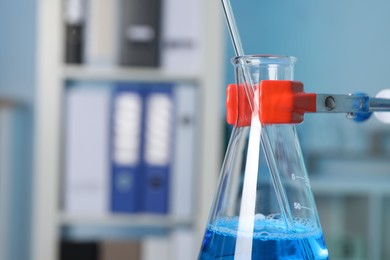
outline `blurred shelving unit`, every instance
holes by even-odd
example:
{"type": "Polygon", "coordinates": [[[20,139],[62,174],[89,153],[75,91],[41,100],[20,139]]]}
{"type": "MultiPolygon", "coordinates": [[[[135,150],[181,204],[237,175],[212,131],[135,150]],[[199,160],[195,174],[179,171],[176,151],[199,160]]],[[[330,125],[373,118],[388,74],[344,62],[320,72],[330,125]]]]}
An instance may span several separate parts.
{"type": "Polygon", "coordinates": [[[390,226],[386,220],[389,216],[390,182],[389,153],[385,145],[388,134],[385,124],[384,129],[378,130],[368,137],[369,147],[365,150],[358,151],[354,150],[345,151],[333,150],[312,152],[306,162],[308,162],[312,189],[315,197],[319,214],[330,253],[331,259],[388,259],[390,255],[387,243],[387,232],[390,226]]]}
{"type": "Polygon", "coordinates": [[[319,213],[324,230],[325,238],[329,237],[328,245],[330,252],[330,256],[334,255],[333,259],[387,259],[389,255],[386,243],[386,233],[385,229],[388,225],[385,214],[386,206],[390,196],[390,177],[385,175],[380,176],[373,174],[350,174],[341,173],[337,174],[326,174],[318,176],[314,175],[311,179],[311,185],[316,200],[319,213]]]}
{"type": "Polygon", "coordinates": [[[59,242],[63,236],[79,238],[91,238],[99,239],[102,232],[106,235],[113,230],[121,230],[124,238],[136,234],[139,227],[150,234],[168,231],[173,228],[181,226],[195,229],[200,247],[200,244],[215,188],[221,160],[222,140],[221,136],[222,126],[219,109],[222,79],[223,31],[223,23],[219,1],[202,0],[202,12],[204,19],[202,30],[202,36],[204,47],[202,57],[202,68],[199,74],[166,73],[158,69],[128,68],[92,68],[81,66],[70,66],[63,63],[64,38],[63,34],[62,1],[58,0],[39,0],[38,4],[37,69],[35,151],[35,174],[33,186],[33,209],[32,260],[52,260],[58,258],[59,242]],[[200,122],[199,133],[199,148],[195,195],[196,201],[196,214],[190,219],[176,219],[169,216],[164,217],[146,216],[113,216],[109,215],[103,218],[81,218],[68,216],[60,209],[62,152],[63,120],[62,105],[66,80],[127,81],[151,81],[188,82],[196,84],[199,89],[201,107],[198,110],[200,122]]]}

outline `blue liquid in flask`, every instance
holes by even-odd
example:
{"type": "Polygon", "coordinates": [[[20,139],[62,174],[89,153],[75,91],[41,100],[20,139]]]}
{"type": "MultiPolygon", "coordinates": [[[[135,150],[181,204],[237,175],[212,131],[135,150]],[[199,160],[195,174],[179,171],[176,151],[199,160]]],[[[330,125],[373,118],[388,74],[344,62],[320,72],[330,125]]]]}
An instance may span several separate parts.
{"type": "Polygon", "coordinates": [[[294,224],[295,229],[293,233],[286,229],[281,219],[264,219],[255,221],[252,243],[252,250],[244,256],[236,254],[236,240],[245,235],[237,235],[238,223],[237,217],[231,219],[219,219],[208,225],[205,234],[199,259],[204,260],[218,259],[222,260],[245,259],[268,259],[272,260],[303,259],[328,259],[328,251],[326,247],[323,235],[321,230],[310,224],[310,221],[295,219],[294,224]]]}

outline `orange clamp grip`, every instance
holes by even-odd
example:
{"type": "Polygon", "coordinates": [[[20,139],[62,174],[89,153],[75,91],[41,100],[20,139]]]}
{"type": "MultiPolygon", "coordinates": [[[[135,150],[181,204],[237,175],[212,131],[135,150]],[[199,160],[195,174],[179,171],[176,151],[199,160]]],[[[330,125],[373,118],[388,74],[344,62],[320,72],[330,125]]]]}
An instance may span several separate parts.
{"type": "Polygon", "coordinates": [[[249,126],[251,123],[251,117],[252,113],[245,91],[244,86],[240,84],[238,87],[236,84],[229,84],[226,91],[226,119],[228,124],[242,127],[243,126],[249,126]]]}
{"type": "MultiPolygon", "coordinates": [[[[264,80],[260,82],[259,92],[259,111],[261,123],[268,124],[282,124],[301,123],[304,118],[304,113],[309,112],[316,112],[316,93],[305,93],[303,90],[303,83],[298,81],[278,80],[264,80]]],[[[230,84],[227,89],[226,112],[227,121],[229,124],[241,127],[250,125],[252,113],[245,92],[244,86],[240,85],[238,87],[234,84],[230,84]]]]}

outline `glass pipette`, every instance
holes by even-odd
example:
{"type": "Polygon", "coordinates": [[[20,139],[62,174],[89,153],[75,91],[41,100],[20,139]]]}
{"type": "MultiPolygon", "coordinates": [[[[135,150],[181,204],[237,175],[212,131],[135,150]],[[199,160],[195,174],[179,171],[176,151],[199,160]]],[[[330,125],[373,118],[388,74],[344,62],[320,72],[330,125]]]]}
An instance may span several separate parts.
{"type": "MultiPolygon", "coordinates": [[[[240,59],[243,73],[245,87],[244,88],[248,99],[252,114],[251,119],[251,127],[249,135],[250,140],[248,150],[246,165],[250,165],[250,167],[246,167],[245,174],[244,184],[243,188],[248,187],[249,192],[243,193],[243,195],[249,195],[248,200],[250,204],[247,209],[243,204],[244,209],[241,209],[242,213],[248,217],[254,218],[253,211],[254,213],[254,208],[257,180],[257,171],[259,164],[259,158],[260,136],[264,137],[264,134],[267,135],[267,131],[262,134],[262,127],[259,118],[259,104],[258,102],[259,96],[255,89],[249,69],[246,64],[246,59],[240,59]]],[[[285,222],[287,229],[294,230],[293,219],[287,197],[282,185],[274,157],[273,156],[272,149],[266,140],[269,138],[263,138],[262,144],[265,150],[269,163],[268,163],[277,197],[285,222]]],[[[222,0],[222,3],[232,42],[237,56],[244,56],[244,52],[231,5],[229,0],[222,0]]],[[[253,230],[254,219],[249,219],[245,222],[251,223],[252,226],[244,227],[250,230],[253,230]]],[[[246,197],[241,200],[245,201],[246,197]]]]}

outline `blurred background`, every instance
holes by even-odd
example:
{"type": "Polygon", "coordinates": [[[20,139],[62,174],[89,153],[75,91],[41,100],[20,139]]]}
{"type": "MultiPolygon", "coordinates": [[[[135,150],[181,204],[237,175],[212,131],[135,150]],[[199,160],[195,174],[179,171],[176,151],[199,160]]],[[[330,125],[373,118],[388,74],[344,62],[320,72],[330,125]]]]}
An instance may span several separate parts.
{"type": "MultiPolygon", "coordinates": [[[[160,0],[92,0],[5,0],[0,3],[0,260],[99,259],[196,259],[214,194],[229,133],[224,117],[225,85],[235,81],[230,59],[235,55],[224,23],[220,1],[160,0]]],[[[373,97],[381,90],[390,87],[387,77],[390,70],[390,29],[389,2],[381,0],[309,1],[239,1],[231,0],[246,54],[267,54],[290,55],[299,58],[295,70],[295,79],[304,82],[307,92],[346,94],[361,90],[373,97]]],[[[373,117],[364,123],[356,123],[341,114],[328,115],[308,114],[303,124],[297,126],[301,144],[331,259],[390,259],[390,224],[386,221],[390,216],[390,127],[373,117]]]]}

